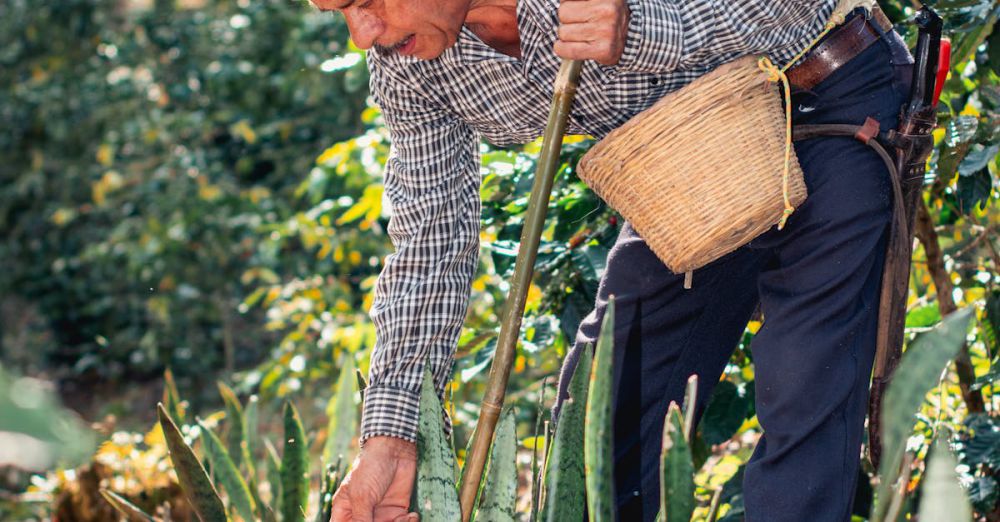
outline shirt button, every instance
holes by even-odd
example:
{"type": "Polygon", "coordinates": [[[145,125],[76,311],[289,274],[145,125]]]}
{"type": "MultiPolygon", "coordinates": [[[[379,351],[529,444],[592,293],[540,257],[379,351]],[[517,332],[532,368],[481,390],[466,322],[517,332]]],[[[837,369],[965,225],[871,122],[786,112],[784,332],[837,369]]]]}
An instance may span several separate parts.
{"type": "Polygon", "coordinates": [[[650,84],[654,86],[658,85],[659,81],[659,79],[655,77],[654,77],[650,79],[650,84]]]}

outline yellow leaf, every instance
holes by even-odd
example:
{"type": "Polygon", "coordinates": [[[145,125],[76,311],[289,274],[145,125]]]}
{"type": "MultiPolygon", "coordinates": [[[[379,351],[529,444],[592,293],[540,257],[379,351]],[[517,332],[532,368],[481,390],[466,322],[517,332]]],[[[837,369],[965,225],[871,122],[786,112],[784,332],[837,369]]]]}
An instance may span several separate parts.
{"type": "Polygon", "coordinates": [[[484,274],[474,280],[472,284],[472,289],[478,291],[484,291],[486,287],[486,283],[488,282],[489,278],[489,274],[484,274]]]}
{"type": "Polygon", "coordinates": [[[110,145],[106,144],[101,144],[98,148],[96,155],[96,159],[100,165],[107,167],[111,165],[113,160],[113,151],[110,145]]]}
{"type": "Polygon", "coordinates": [[[165,438],[161,426],[157,423],[153,425],[151,430],[144,435],[144,441],[147,446],[150,447],[165,445],[165,438]]]}
{"type": "Polygon", "coordinates": [[[541,436],[535,436],[533,437],[529,437],[521,441],[521,443],[524,448],[531,450],[544,448],[545,437],[541,436]]]}
{"type": "Polygon", "coordinates": [[[213,201],[221,197],[222,193],[221,189],[217,185],[205,184],[207,185],[200,186],[198,192],[199,198],[206,201],[213,201]]]}
{"type": "Polygon", "coordinates": [[[326,149],[316,160],[316,163],[321,165],[333,161],[338,161],[343,155],[343,153],[346,147],[343,143],[338,143],[326,149]]]}
{"type": "Polygon", "coordinates": [[[232,125],[230,129],[230,133],[240,136],[243,140],[249,144],[253,144],[256,143],[258,138],[255,132],[250,125],[247,120],[240,120],[240,121],[232,125]]]}
{"type": "Polygon", "coordinates": [[[529,288],[528,293],[526,299],[526,304],[525,306],[526,310],[533,310],[537,309],[543,296],[543,293],[539,287],[535,284],[531,284],[529,288]]]}
{"type": "Polygon", "coordinates": [[[73,220],[77,215],[76,211],[68,208],[61,208],[54,211],[50,219],[53,223],[58,226],[63,226],[73,220]]]}
{"type": "Polygon", "coordinates": [[[317,259],[325,259],[331,253],[332,249],[332,243],[328,241],[323,241],[321,249],[317,253],[317,259]]]}
{"type": "Polygon", "coordinates": [[[967,103],[963,109],[960,113],[960,115],[979,117],[981,113],[971,103],[967,103]]]}

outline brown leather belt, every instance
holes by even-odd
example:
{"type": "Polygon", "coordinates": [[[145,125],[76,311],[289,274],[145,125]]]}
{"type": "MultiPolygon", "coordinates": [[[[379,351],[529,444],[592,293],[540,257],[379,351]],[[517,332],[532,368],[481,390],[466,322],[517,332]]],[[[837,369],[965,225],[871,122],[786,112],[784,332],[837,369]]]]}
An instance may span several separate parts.
{"type": "Polygon", "coordinates": [[[787,71],[787,77],[790,84],[800,89],[809,90],[820,83],[836,70],[866,49],[880,38],[882,34],[892,32],[892,24],[882,11],[876,7],[871,12],[870,16],[861,13],[852,17],[828,35],[818,44],[796,65],[787,71]]]}

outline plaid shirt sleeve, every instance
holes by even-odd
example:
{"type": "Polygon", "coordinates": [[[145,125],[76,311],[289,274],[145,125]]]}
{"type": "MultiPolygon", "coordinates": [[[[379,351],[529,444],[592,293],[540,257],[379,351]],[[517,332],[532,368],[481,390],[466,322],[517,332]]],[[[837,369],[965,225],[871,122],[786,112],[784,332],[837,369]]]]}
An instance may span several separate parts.
{"type": "MultiPolygon", "coordinates": [[[[387,231],[396,251],[387,257],[374,289],[374,299],[370,314],[376,329],[376,342],[371,355],[369,386],[365,391],[360,442],[381,434],[416,441],[419,397],[425,362],[429,363],[440,397],[450,377],[454,351],[466,313],[472,280],[478,263],[480,219],[478,135],[420,91],[418,82],[404,76],[405,65],[384,62],[398,57],[379,57],[369,51],[368,60],[372,96],[381,109],[391,137],[391,147],[384,174],[384,190],[392,208],[387,231]]],[[[448,430],[451,421],[442,411],[448,430]]]]}
{"type": "Polygon", "coordinates": [[[836,0],[740,0],[736,1],[708,0],[681,2],[666,0],[627,0],[630,16],[625,47],[617,67],[626,71],[661,73],[703,67],[725,55],[768,54],[777,65],[781,66],[806,46],[814,35],[818,34],[835,7],[836,0]]]}

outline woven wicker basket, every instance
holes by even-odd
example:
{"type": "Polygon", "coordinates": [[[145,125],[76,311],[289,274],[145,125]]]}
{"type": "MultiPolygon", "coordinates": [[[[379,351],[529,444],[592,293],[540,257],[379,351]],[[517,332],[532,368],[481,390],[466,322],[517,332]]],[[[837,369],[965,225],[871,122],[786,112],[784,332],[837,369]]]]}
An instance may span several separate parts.
{"type": "MultiPolygon", "coordinates": [[[[627,219],[661,260],[675,273],[687,272],[703,266],[740,247],[778,222],[785,208],[782,191],[786,133],[785,118],[778,89],[757,66],[756,58],[747,56],[721,66],[677,91],[670,93],[597,143],[579,162],[578,174],[592,189],[627,219]]],[[[789,199],[796,207],[808,196],[801,171],[793,150],[790,164],[789,199]]]]}

